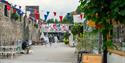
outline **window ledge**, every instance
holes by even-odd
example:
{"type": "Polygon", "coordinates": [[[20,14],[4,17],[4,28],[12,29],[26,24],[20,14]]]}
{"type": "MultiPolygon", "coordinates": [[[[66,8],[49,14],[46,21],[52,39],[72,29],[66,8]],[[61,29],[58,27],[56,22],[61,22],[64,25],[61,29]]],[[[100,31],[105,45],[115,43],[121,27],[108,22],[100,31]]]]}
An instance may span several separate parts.
{"type": "Polygon", "coordinates": [[[125,58],[125,52],[123,51],[116,50],[112,49],[108,49],[109,52],[122,56],[124,56],[125,58]]]}

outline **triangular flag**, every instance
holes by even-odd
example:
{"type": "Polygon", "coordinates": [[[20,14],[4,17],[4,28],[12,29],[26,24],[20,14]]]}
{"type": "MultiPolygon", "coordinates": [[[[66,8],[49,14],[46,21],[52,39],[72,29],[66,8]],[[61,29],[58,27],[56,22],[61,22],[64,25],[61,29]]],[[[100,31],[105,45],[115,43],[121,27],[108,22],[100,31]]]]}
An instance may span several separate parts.
{"type": "Polygon", "coordinates": [[[13,9],[13,13],[16,13],[16,9],[14,7],[13,9]]]}
{"type": "Polygon", "coordinates": [[[61,23],[63,19],[63,16],[59,16],[60,20],[61,23]]]}
{"type": "Polygon", "coordinates": [[[67,17],[66,15],[67,19],[70,19],[70,13],[67,13],[67,17]]]}
{"type": "Polygon", "coordinates": [[[84,15],[80,14],[80,18],[82,21],[83,17],[83,16],[84,15]]]}
{"type": "Polygon", "coordinates": [[[36,9],[34,9],[34,13],[36,20],[38,20],[40,15],[39,14],[38,10],[36,9]]]}
{"type": "Polygon", "coordinates": [[[6,4],[8,12],[10,9],[11,11],[11,7],[7,2],[6,4]]]}
{"type": "Polygon", "coordinates": [[[17,5],[14,5],[13,8],[16,8],[17,5]]]}
{"type": "Polygon", "coordinates": [[[20,9],[16,9],[16,11],[14,9],[14,13],[16,13],[16,12],[17,10],[17,12],[21,17],[24,13],[25,12],[21,11],[21,7],[20,9]]]}
{"type": "Polygon", "coordinates": [[[38,20],[40,15],[38,14],[40,13],[36,13],[35,16],[36,20],[38,20]]]}
{"type": "Polygon", "coordinates": [[[48,10],[47,12],[47,16],[48,16],[50,12],[48,10]]]}
{"type": "Polygon", "coordinates": [[[21,6],[19,6],[19,9],[21,9],[21,6]]]}
{"type": "Polygon", "coordinates": [[[53,12],[54,16],[56,16],[56,12],[53,12]]]}
{"type": "Polygon", "coordinates": [[[46,21],[48,16],[49,15],[44,15],[44,20],[46,21]]]}

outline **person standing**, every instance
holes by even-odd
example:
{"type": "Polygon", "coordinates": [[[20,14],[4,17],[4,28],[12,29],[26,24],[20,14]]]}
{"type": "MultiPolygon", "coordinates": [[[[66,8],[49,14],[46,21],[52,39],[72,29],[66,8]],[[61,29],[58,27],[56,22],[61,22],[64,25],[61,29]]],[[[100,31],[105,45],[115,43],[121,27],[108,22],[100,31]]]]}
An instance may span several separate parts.
{"type": "Polygon", "coordinates": [[[51,34],[49,37],[49,43],[51,47],[52,45],[52,43],[53,39],[51,38],[53,38],[51,34]]]}
{"type": "Polygon", "coordinates": [[[59,42],[58,41],[58,39],[56,35],[54,38],[55,39],[55,43],[59,42]]]}

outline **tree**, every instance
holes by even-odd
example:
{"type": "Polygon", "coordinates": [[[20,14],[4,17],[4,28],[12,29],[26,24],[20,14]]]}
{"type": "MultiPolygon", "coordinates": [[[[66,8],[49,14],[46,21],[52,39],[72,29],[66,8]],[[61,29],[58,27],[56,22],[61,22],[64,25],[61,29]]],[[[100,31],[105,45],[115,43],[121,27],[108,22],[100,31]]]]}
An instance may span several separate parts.
{"type": "Polygon", "coordinates": [[[107,63],[107,48],[109,48],[112,43],[112,36],[113,22],[117,22],[117,23],[119,22],[123,24],[125,24],[124,20],[125,14],[125,8],[124,10],[125,5],[124,0],[80,0],[81,4],[80,7],[79,5],[81,11],[84,12],[85,16],[85,17],[88,21],[92,21],[95,22],[95,26],[96,30],[102,33],[103,37],[103,45],[104,43],[103,48],[104,46],[103,53],[103,63],[107,63]],[[110,46],[109,44],[110,42],[110,46]]]}
{"type": "Polygon", "coordinates": [[[83,33],[83,25],[81,24],[76,24],[72,26],[71,31],[73,34],[73,35],[77,35],[77,33],[80,37],[80,33],[83,33]]]}
{"type": "Polygon", "coordinates": [[[54,23],[54,19],[50,19],[46,21],[48,22],[46,23],[54,23]]]}
{"type": "Polygon", "coordinates": [[[73,22],[73,17],[72,13],[67,13],[67,14],[64,18],[62,22],[62,23],[67,24],[72,24],[73,22]]]}

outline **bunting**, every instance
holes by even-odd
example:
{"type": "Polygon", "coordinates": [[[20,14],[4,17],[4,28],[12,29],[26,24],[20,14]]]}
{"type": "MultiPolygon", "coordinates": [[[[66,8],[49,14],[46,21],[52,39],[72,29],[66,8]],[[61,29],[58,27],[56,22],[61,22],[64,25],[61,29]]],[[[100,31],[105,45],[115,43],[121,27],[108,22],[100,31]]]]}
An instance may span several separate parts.
{"type": "Polygon", "coordinates": [[[61,23],[63,19],[63,16],[59,16],[60,20],[61,23]]]}
{"type": "Polygon", "coordinates": [[[53,12],[54,16],[56,16],[56,12],[53,12]]]}
{"type": "Polygon", "coordinates": [[[36,20],[38,20],[40,16],[38,10],[36,9],[35,8],[34,13],[36,20]]]}
{"type": "Polygon", "coordinates": [[[7,2],[6,4],[8,12],[10,9],[11,11],[11,7],[7,2]]]}
{"type": "Polygon", "coordinates": [[[48,15],[44,15],[44,20],[46,21],[48,17],[48,15]]]}
{"type": "Polygon", "coordinates": [[[83,15],[81,13],[80,15],[81,21],[83,19],[83,15]]]}
{"type": "Polygon", "coordinates": [[[49,10],[48,12],[47,10],[47,17],[50,13],[49,10]]]}

